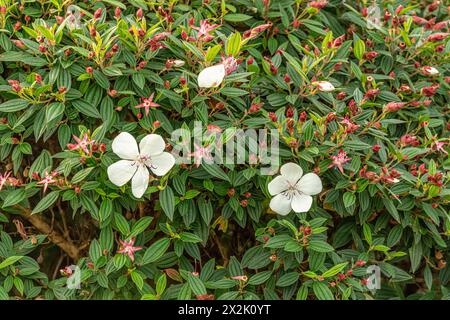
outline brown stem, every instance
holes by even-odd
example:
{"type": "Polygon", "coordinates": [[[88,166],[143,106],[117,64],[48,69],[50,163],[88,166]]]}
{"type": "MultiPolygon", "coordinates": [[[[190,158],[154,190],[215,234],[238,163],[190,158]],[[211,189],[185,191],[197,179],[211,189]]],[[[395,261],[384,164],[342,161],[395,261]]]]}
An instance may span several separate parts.
{"type": "Polygon", "coordinates": [[[28,220],[33,226],[41,232],[47,235],[48,239],[53,243],[59,247],[70,257],[76,262],[79,259],[80,255],[79,249],[71,242],[51,227],[45,220],[41,215],[34,214],[34,215],[31,214],[31,210],[18,205],[14,206],[21,210],[21,216],[28,220]]]}
{"type": "Polygon", "coordinates": [[[223,265],[225,268],[228,264],[229,260],[227,253],[227,249],[221,243],[219,238],[214,231],[211,231],[211,233],[212,237],[218,248],[220,253],[223,260],[223,265]]]}

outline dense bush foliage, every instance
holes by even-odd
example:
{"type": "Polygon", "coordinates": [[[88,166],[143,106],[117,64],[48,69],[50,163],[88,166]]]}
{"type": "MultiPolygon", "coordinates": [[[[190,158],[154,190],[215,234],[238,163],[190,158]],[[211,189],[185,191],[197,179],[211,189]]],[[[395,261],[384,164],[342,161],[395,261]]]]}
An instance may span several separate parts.
{"type": "Polygon", "coordinates": [[[450,233],[449,89],[450,77],[449,7],[442,1],[379,1],[380,20],[368,1],[237,0],[105,1],[1,1],[0,6],[0,299],[438,299],[450,297],[449,237],[450,233]],[[280,164],[290,163],[274,175],[263,175],[258,161],[233,164],[206,164],[209,144],[195,145],[194,162],[174,165],[172,131],[181,128],[193,130],[195,121],[201,122],[213,145],[213,133],[222,132],[228,142],[239,129],[276,129],[279,134],[280,164]],[[370,290],[368,267],[380,268],[381,289],[370,290]],[[281,183],[301,180],[296,186],[279,189],[281,183]]]}

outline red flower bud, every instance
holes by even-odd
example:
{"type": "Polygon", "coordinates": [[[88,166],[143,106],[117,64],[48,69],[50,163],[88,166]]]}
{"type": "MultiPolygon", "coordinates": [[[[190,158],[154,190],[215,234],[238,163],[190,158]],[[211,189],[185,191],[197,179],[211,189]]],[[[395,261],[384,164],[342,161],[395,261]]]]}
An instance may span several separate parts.
{"type": "Polygon", "coordinates": [[[365,57],[367,60],[371,60],[375,58],[379,55],[378,52],[374,51],[370,51],[370,52],[365,53],[365,57]]]}
{"type": "Polygon", "coordinates": [[[290,76],[286,73],[284,77],[284,81],[287,83],[289,83],[291,80],[290,76]]]}
{"type": "Polygon", "coordinates": [[[35,74],[35,80],[37,83],[41,83],[42,81],[42,76],[39,74],[35,74]]]}
{"type": "Polygon", "coordinates": [[[93,19],[99,19],[101,17],[102,13],[102,9],[100,8],[98,8],[94,13],[93,17],[95,18],[93,19]]]}
{"type": "Polygon", "coordinates": [[[294,109],[291,107],[289,107],[286,111],[286,117],[291,118],[294,116],[294,109]]]}
{"type": "Polygon", "coordinates": [[[269,113],[268,115],[272,122],[277,122],[277,117],[275,113],[273,112],[269,112],[269,113]]]}
{"type": "Polygon", "coordinates": [[[121,14],[121,9],[118,7],[116,7],[114,13],[116,18],[120,18],[121,14]]]}
{"type": "Polygon", "coordinates": [[[143,17],[143,12],[142,8],[139,8],[136,13],[137,18],[140,19],[143,17]]]}

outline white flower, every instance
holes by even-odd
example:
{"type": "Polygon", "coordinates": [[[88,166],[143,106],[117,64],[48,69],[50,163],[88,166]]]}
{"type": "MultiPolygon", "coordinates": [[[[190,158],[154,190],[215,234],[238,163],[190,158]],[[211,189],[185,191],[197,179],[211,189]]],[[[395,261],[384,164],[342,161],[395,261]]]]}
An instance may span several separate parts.
{"type": "Polygon", "coordinates": [[[434,75],[438,75],[439,73],[439,72],[436,68],[429,66],[424,66],[422,69],[422,70],[425,75],[429,75],[433,76],[434,75]]]}
{"type": "Polygon", "coordinates": [[[113,152],[123,159],[111,165],[107,169],[108,177],[112,183],[118,186],[122,186],[132,179],[132,193],[136,198],[140,198],[145,192],[148,186],[149,180],[149,172],[147,166],[156,176],[163,176],[172,168],[175,163],[174,157],[169,153],[164,151],[165,147],[165,143],[162,137],[156,134],[149,134],[142,139],[139,144],[139,149],[136,141],[132,135],[126,132],[122,132],[112,141],[112,148],[113,152]]]}
{"type": "Polygon", "coordinates": [[[225,67],[223,64],[219,64],[214,66],[208,67],[202,70],[198,76],[198,86],[202,88],[208,88],[215,87],[219,86],[222,82],[226,74],[225,67]]]}
{"type": "Polygon", "coordinates": [[[301,212],[307,212],[311,207],[313,199],[311,196],[320,193],[322,190],[322,184],[320,178],[314,173],[309,173],[303,176],[303,171],[301,167],[294,163],[287,163],[282,166],[280,170],[281,175],[274,178],[268,185],[269,193],[274,196],[270,202],[270,208],[277,213],[281,215],[286,215],[290,213],[291,209],[298,213],[301,212]]]}
{"type": "Polygon", "coordinates": [[[326,81],[317,81],[319,82],[314,82],[313,85],[316,85],[318,87],[319,91],[326,92],[330,92],[335,90],[335,88],[330,82],[326,81]]]}

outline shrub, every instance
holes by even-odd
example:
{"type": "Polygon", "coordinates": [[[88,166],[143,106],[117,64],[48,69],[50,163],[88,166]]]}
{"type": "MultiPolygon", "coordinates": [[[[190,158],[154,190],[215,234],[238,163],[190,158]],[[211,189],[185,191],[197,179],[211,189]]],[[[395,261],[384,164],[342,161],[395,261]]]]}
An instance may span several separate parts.
{"type": "Polygon", "coordinates": [[[449,11],[441,1],[382,1],[381,7],[362,7],[360,1],[333,1],[207,0],[161,2],[160,6],[141,1],[118,1],[76,2],[68,7],[60,1],[18,3],[6,0],[0,8],[0,97],[0,298],[9,299],[344,299],[390,298],[429,299],[449,298],[449,183],[449,11]],[[265,159],[249,141],[235,144],[250,152],[234,163],[210,163],[211,149],[216,143],[234,141],[241,129],[267,129],[280,137],[255,146],[260,153],[279,141],[280,168],[267,168],[265,159]],[[189,136],[197,126],[207,139],[191,144],[190,161],[182,164],[174,154],[181,145],[173,138],[174,131],[189,136]]]}

